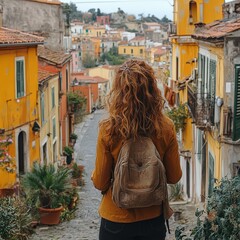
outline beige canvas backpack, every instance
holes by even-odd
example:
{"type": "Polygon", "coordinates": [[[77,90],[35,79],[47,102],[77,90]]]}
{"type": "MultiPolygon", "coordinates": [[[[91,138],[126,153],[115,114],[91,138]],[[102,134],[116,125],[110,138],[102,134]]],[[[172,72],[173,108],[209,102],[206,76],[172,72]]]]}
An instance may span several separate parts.
{"type": "Polygon", "coordinates": [[[147,207],[155,205],[162,205],[165,219],[168,219],[171,215],[168,199],[167,184],[165,170],[165,168],[160,158],[160,156],[154,144],[150,138],[146,137],[140,137],[136,140],[132,139],[127,140],[123,145],[120,151],[114,171],[112,194],[113,200],[118,207],[126,209],[147,207]]]}

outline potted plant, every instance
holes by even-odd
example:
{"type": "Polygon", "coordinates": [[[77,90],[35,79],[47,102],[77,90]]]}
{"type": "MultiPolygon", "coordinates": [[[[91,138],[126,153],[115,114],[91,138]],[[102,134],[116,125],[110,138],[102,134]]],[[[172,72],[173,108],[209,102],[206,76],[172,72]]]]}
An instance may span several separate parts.
{"type": "Polygon", "coordinates": [[[71,181],[72,185],[76,187],[76,186],[80,186],[84,185],[84,182],[82,178],[83,174],[84,167],[81,165],[77,165],[76,161],[72,166],[71,169],[72,180],[71,181]]]}
{"type": "Polygon", "coordinates": [[[34,163],[32,170],[24,175],[22,181],[24,189],[26,193],[38,207],[40,216],[40,223],[50,225],[58,224],[60,221],[60,215],[63,208],[62,205],[64,201],[64,195],[66,191],[70,188],[69,181],[70,183],[70,170],[64,167],[58,168],[51,164],[49,165],[41,165],[38,163],[34,163]]]}
{"type": "Polygon", "coordinates": [[[77,134],[73,133],[70,134],[70,139],[73,144],[75,144],[78,137],[77,134]]]}
{"type": "Polygon", "coordinates": [[[67,158],[66,162],[67,162],[68,165],[71,164],[72,160],[72,156],[73,152],[74,152],[72,147],[68,146],[65,146],[64,149],[63,153],[67,158]]]}

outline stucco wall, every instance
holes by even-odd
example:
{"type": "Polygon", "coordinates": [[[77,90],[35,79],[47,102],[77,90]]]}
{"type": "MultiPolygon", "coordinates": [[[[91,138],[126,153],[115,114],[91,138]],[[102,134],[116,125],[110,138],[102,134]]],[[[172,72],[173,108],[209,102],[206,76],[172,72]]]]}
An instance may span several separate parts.
{"type": "MultiPolygon", "coordinates": [[[[233,35],[231,35],[231,37],[226,39],[224,53],[224,77],[225,81],[224,86],[224,106],[231,106],[233,112],[234,110],[234,104],[235,82],[235,65],[239,65],[240,63],[240,53],[239,55],[240,49],[240,30],[233,35]],[[230,93],[226,88],[226,84],[230,85],[230,93]]],[[[232,172],[232,163],[237,162],[240,160],[240,145],[238,144],[234,145],[223,143],[221,144],[222,164],[222,176],[233,173],[232,172]]]]}
{"type": "Polygon", "coordinates": [[[29,0],[0,0],[0,3],[3,7],[3,26],[9,28],[16,29],[32,33],[37,33],[45,37],[46,45],[53,49],[57,49],[62,48],[63,42],[63,34],[64,26],[62,10],[61,5],[57,4],[49,4],[31,1],[29,0]]]}

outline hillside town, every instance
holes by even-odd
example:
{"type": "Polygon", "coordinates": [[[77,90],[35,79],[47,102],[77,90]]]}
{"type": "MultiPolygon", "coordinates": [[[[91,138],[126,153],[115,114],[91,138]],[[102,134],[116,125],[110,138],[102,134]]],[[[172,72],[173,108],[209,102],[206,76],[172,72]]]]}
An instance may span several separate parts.
{"type": "MultiPolygon", "coordinates": [[[[106,111],[106,97],[110,91],[118,69],[127,59],[140,59],[146,61],[154,70],[158,86],[165,100],[164,113],[173,121],[177,134],[182,172],[182,179],[176,184],[169,185],[169,194],[171,203],[175,212],[171,220],[173,233],[166,239],[240,239],[240,179],[240,0],[226,2],[222,0],[207,1],[197,0],[174,0],[172,21],[165,16],[161,20],[152,14],[146,17],[127,14],[120,7],[113,13],[105,13],[98,8],[83,12],[73,3],[64,3],[59,0],[0,0],[0,190],[0,239],[28,239],[36,229],[35,239],[69,239],[53,225],[64,224],[69,221],[85,225],[86,237],[78,236],[77,227],[71,229],[72,239],[82,239],[97,240],[99,222],[95,200],[101,198],[92,190],[91,173],[94,167],[97,126],[106,111]],[[35,214],[41,204],[41,196],[50,197],[49,208],[56,208],[60,203],[64,206],[59,220],[54,223],[43,223],[35,214]],[[199,219],[193,238],[187,238],[183,231],[187,228],[187,233],[191,232],[193,225],[199,219]],[[89,212],[95,214],[91,219],[84,220],[84,207],[88,208],[87,204],[91,205],[89,212]],[[48,196],[50,189],[54,188],[63,179],[61,191],[48,196]],[[67,175],[71,175],[71,187],[69,187],[67,175]],[[51,185],[55,173],[59,175],[51,185]],[[197,212],[198,207],[203,209],[202,213],[197,212]],[[208,217],[200,221],[202,214],[208,217]],[[48,180],[50,184],[41,189],[48,180]],[[223,195],[229,189],[228,196],[223,195]],[[14,205],[16,210],[10,211],[14,205]]],[[[63,229],[67,232],[68,225],[63,225],[63,229]]]]}

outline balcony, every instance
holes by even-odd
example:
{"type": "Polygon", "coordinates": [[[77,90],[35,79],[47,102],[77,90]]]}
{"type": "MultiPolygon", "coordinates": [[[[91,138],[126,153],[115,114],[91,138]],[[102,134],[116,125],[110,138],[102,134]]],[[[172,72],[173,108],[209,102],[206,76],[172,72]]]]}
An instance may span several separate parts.
{"type": "Polygon", "coordinates": [[[190,110],[195,124],[199,129],[203,130],[209,128],[214,125],[214,108],[215,104],[214,97],[211,97],[210,94],[204,94],[195,92],[189,85],[188,87],[188,105],[190,110]]]}

